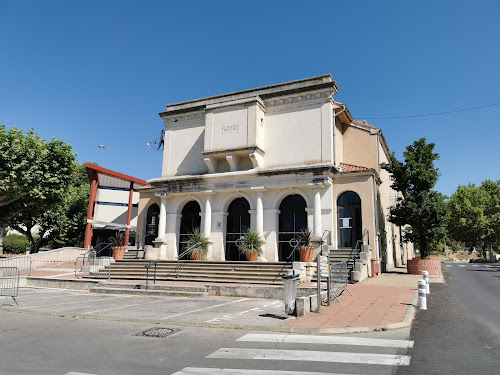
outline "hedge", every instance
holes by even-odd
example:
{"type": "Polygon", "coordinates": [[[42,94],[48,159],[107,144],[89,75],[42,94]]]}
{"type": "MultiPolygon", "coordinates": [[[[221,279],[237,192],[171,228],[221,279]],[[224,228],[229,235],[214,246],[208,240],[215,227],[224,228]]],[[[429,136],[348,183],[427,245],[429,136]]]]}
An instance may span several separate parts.
{"type": "Polygon", "coordinates": [[[4,239],[2,243],[4,253],[18,254],[25,253],[30,244],[28,240],[24,235],[14,234],[8,234],[4,239]]]}

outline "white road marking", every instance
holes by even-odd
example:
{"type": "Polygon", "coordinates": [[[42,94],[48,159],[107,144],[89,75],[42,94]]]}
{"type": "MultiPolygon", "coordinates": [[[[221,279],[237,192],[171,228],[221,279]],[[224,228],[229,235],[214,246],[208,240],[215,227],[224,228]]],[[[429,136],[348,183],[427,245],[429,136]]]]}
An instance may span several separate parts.
{"type": "Polygon", "coordinates": [[[452,267],[452,265],[446,264],[448,265],[444,265],[447,267],[452,267]]]}
{"type": "Polygon", "coordinates": [[[462,268],[467,266],[463,265],[459,265],[459,267],[463,267],[462,268]]]}
{"type": "Polygon", "coordinates": [[[82,373],[80,372],[70,372],[64,375],[98,375],[96,374],[82,373]]]}
{"type": "Polygon", "coordinates": [[[305,361],[341,363],[371,364],[397,366],[409,365],[411,356],[365,353],[335,352],[296,350],[251,349],[233,348],[222,348],[207,356],[206,358],[244,359],[278,360],[281,361],[305,361]]]}
{"type": "Polygon", "coordinates": [[[28,309],[42,307],[58,306],[63,305],[73,304],[77,304],[84,303],[101,301],[105,300],[107,301],[108,300],[120,298],[127,298],[124,296],[121,296],[117,297],[112,297],[105,299],[106,298],[102,298],[91,300],[89,302],[89,300],[77,302],[71,302],[55,304],[43,305],[35,306],[31,306],[27,307],[19,308],[20,310],[24,309],[28,309]]]}
{"type": "Polygon", "coordinates": [[[262,306],[263,307],[258,307],[232,314],[225,314],[219,317],[205,321],[208,323],[215,323],[223,321],[231,320],[235,317],[241,316],[242,315],[248,312],[255,311],[259,312],[263,312],[262,308],[268,307],[271,308],[281,308],[284,306],[282,305],[276,305],[280,303],[280,301],[276,301],[271,304],[267,304],[262,306]]]}
{"type": "Polygon", "coordinates": [[[205,368],[187,367],[171,375],[240,375],[343,375],[336,373],[313,372],[295,371],[266,370],[240,369],[216,368],[205,368]]]}
{"type": "Polygon", "coordinates": [[[239,300],[221,304],[204,308],[190,311],[183,313],[176,314],[172,315],[162,318],[160,318],[160,320],[164,320],[175,317],[179,316],[186,315],[197,312],[215,308],[222,306],[236,303],[244,301],[250,299],[248,298],[244,298],[239,300]]]}
{"type": "MultiPolygon", "coordinates": [[[[52,296],[48,297],[36,297],[30,298],[17,298],[17,301],[22,302],[22,301],[33,300],[48,299],[55,298],[59,299],[64,296],[52,296]]],[[[79,294],[75,294],[71,295],[67,295],[68,297],[79,296],[81,295],[79,294]]]]}
{"type": "Polygon", "coordinates": [[[304,335],[270,334],[247,334],[235,341],[256,342],[291,343],[320,344],[337,345],[369,346],[384,347],[407,348],[412,348],[414,344],[414,341],[404,340],[380,339],[357,337],[335,336],[304,335]]]}
{"type": "MultiPolygon", "coordinates": [[[[90,314],[107,311],[114,310],[116,310],[130,307],[142,305],[158,303],[162,302],[166,302],[163,300],[157,300],[159,301],[155,301],[143,303],[139,303],[122,306],[104,309],[81,313],[83,315],[90,314]]],[[[180,298],[173,298],[176,299],[182,299],[180,298]]]]}

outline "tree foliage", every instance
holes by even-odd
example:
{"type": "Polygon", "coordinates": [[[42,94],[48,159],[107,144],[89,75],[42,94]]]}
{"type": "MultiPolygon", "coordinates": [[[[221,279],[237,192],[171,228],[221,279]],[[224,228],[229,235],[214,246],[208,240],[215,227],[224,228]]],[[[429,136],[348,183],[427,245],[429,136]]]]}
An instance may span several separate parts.
{"type": "Polygon", "coordinates": [[[438,192],[432,190],[438,179],[439,175],[438,171],[433,162],[439,159],[439,155],[434,152],[435,143],[427,143],[425,138],[421,138],[408,146],[403,154],[404,162],[397,160],[393,153],[390,157],[390,163],[381,166],[391,174],[392,181],[391,188],[402,193],[402,196],[398,198],[395,205],[390,208],[389,221],[403,228],[403,240],[407,242],[413,242],[421,252],[422,257],[426,257],[429,253],[437,247],[438,242],[442,240],[445,234],[446,210],[445,196],[438,192]]]}
{"type": "Polygon", "coordinates": [[[75,156],[72,152],[71,146],[58,139],[53,139],[49,142],[42,139],[31,129],[25,136],[22,130],[14,127],[7,131],[5,124],[0,124],[0,220],[4,221],[8,220],[8,214],[17,210],[18,206],[23,204],[33,206],[41,205],[47,207],[57,202],[73,179],[76,165],[75,156]]]}
{"type": "Polygon", "coordinates": [[[448,202],[449,216],[448,229],[451,236],[455,239],[464,243],[469,247],[479,247],[483,249],[483,256],[486,250],[490,247],[498,248],[500,244],[500,181],[485,180],[479,187],[473,184],[463,185],[459,186],[448,202]]]}
{"type": "Polygon", "coordinates": [[[33,130],[29,130],[25,136],[23,130],[14,127],[7,130],[5,124],[0,124],[0,224],[9,226],[26,235],[31,245],[31,251],[36,252],[39,248],[43,239],[43,235],[49,229],[42,229],[39,239],[32,238],[31,229],[40,223],[40,218],[63,201],[67,194],[70,186],[74,184],[78,168],[71,146],[60,140],[54,138],[47,142],[39,137],[33,130]]]}

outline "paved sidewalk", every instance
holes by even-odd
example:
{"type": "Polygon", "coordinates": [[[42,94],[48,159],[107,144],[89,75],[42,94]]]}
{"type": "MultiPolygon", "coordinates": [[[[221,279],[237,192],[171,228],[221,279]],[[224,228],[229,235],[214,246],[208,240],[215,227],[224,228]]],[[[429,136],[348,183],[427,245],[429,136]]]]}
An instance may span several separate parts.
{"type": "MultiPolygon", "coordinates": [[[[339,298],[341,302],[332,301],[330,306],[322,306],[320,313],[311,313],[293,322],[289,326],[295,330],[325,333],[344,333],[402,328],[411,325],[417,302],[417,291],[418,281],[423,276],[407,274],[405,267],[398,267],[391,270],[374,278],[369,278],[358,284],[352,284],[348,286],[352,296],[346,290],[339,298]]],[[[430,277],[430,283],[443,283],[442,277],[430,277]]]]}
{"type": "MultiPolygon", "coordinates": [[[[341,304],[333,299],[330,306],[321,306],[321,313],[310,313],[303,317],[283,322],[286,329],[292,332],[329,333],[339,333],[368,332],[378,330],[395,329],[410,326],[414,315],[417,298],[417,285],[422,276],[406,274],[406,268],[396,268],[375,278],[369,278],[360,283],[348,285],[352,296],[346,291],[339,297],[341,304]]],[[[31,276],[38,277],[68,279],[74,279],[74,273],[72,276],[70,264],[61,264],[55,267],[33,270],[31,276]]],[[[111,282],[124,282],[137,283],[137,280],[115,280],[111,282]]],[[[431,277],[431,282],[442,282],[442,278],[431,277]]],[[[181,282],[156,282],[162,284],[176,284],[181,282]]],[[[253,286],[257,288],[268,288],[277,286],[253,286]]],[[[252,321],[248,321],[248,328],[251,328],[252,321]]],[[[314,283],[300,286],[315,286],[314,283]]],[[[193,282],[188,284],[198,284],[193,282]]]]}

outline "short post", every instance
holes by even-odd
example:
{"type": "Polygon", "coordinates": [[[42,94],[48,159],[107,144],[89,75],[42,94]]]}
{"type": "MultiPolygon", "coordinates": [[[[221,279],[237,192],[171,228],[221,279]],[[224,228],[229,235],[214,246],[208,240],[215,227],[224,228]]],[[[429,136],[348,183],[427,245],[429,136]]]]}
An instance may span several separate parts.
{"type": "Polygon", "coordinates": [[[426,294],[427,296],[426,289],[426,285],[425,280],[422,280],[422,279],[418,281],[418,301],[419,309],[421,310],[425,310],[427,309],[426,302],[426,294]]]}
{"type": "Polygon", "coordinates": [[[426,294],[430,294],[429,277],[429,272],[424,270],[423,272],[422,270],[423,278],[426,283],[426,294]]]}
{"type": "Polygon", "coordinates": [[[320,313],[321,309],[322,300],[321,293],[321,272],[320,253],[318,253],[316,261],[317,269],[317,312],[320,313]]]}

